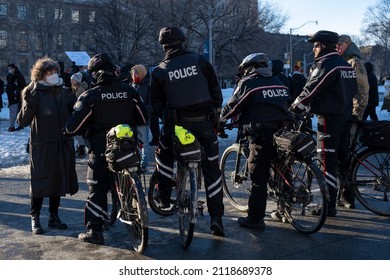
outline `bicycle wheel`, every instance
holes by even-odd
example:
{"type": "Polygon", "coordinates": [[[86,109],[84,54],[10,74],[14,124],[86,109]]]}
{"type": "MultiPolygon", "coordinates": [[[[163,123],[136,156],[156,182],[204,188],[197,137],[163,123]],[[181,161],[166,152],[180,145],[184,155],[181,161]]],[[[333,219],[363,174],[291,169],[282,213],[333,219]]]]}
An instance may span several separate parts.
{"type": "Polygon", "coordinates": [[[390,216],[390,203],[389,199],[390,189],[390,150],[372,150],[368,149],[359,154],[353,166],[352,177],[353,184],[356,196],[360,203],[369,210],[380,215],[386,216],[390,216]]]}
{"type": "Polygon", "coordinates": [[[164,216],[168,216],[174,214],[176,211],[175,202],[176,196],[177,198],[176,189],[176,183],[174,183],[174,185],[172,189],[171,198],[171,207],[169,208],[163,208],[159,207],[159,201],[158,194],[159,196],[158,187],[158,173],[156,170],[152,175],[149,182],[148,199],[148,200],[150,207],[156,214],[164,216]]]}
{"type": "Polygon", "coordinates": [[[197,171],[195,167],[186,168],[178,168],[177,176],[178,182],[178,196],[177,201],[179,220],[179,228],[181,240],[182,247],[187,248],[189,247],[192,241],[197,215],[197,175],[197,171]]]}
{"type": "Polygon", "coordinates": [[[108,217],[107,225],[112,225],[116,222],[117,218],[117,215],[120,208],[120,204],[117,192],[114,185],[109,190],[107,194],[108,217]]]}
{"type": "Polygon", "coordinates": [[[241,152],[236,172],[237,155],[239,148],[239,144],[234,144],[227,148],[222,155],[221,159],[220,168],[222,172],[222,185],[224,193],[227,198],[232,205],[232,206],[241,211],[247,212],[248,208],[248,199],[250,194],[251,186],[251,181],[249,177],[249,173],[247,165],[247,159],[249,152],[243,149],[241,152]]]}
{"type": "Polygon", "coordinates": [[[328,208],[328,204],[329,194],[325,180],[320,170],[315,164],[298,160],[292,160],[287,164],[283,164],[278,171],[277,181],[279,189],[281,193],[280,199],[282,203],[282,208],[287,219],[294,228],[300,232],[308,234],[314,233],[321,229],[325,222],[328,208]]]}
{"type": "Polygon", "coordinates": [[[123,193],[120,219],[125,225],[129,234],[134,250],[139,253],[143,253],[147,247],[148,239],[148,218],[146,201],[142,186],[137,174],[130,174],[125,172],[120,175],[120,185],[123,193]]]}

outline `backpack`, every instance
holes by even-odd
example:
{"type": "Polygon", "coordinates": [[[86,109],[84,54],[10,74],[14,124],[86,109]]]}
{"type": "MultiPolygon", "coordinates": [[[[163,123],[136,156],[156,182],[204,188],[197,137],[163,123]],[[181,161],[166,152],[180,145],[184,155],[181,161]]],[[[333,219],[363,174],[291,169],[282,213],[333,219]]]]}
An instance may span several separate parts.
{"type": "Polygon", "coordinates": [[[386,149],[390,148],[390,121],[372,121],[368,122],[363,123],[363,141],[367,146],[375,148],[382,148],[386,149]]]}

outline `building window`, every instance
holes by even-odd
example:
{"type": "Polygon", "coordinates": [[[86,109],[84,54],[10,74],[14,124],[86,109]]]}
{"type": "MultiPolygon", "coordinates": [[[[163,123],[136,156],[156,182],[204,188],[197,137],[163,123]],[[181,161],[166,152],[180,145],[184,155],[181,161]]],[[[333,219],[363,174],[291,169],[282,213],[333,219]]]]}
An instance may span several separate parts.
{"type": "Polygon", "coordinates": [[[89,23],[94,23],[95,21],[95,11],[89,11],[89,23]]]}
{"type": "Polygon", "coordinates": [[[80,49],[80,35],[78,34],[74,34],[76,35],[72,35],[72,41],[73,51],[79,51],[80,49]]]}
{"type": "Polygon", "coordinates": [[[63,50],[63,34],[61,33],[59,33],[57,37],[57,43],[56,41],[57,50],[59,50],[59,51],[63,50]]]}
{"type": "Polygon", "coordinates": [[[57,7],[54,11],[54,19],[57,20],[61,20],[63,16],[63,10],[58,8],[57,7]]]}
{"type": "Polygon", "coordinates": [[[0,30],[0,48],[4,48],[7,47],[8,34],[7,31],[3,30],[0,30]]]}
{"type": "Polygon", "coordinates": [[[27,17],[27,9],[26,5],[18,5],[17,8],[17,18],[23,20],[25,20],[27,17]]]}
{"type": "Polygon", "coordinates": [[[17,46],[18,50],[25,52],[28,50],[28,40],[27,33],[26,31],[22,31],[18,33],[17,46]]]}
{"type": "Polygon", "coordinates": [[[45,18],[45,8],[42,7],[38,9],[38,19],[41,20],[45,18]]]}
{"type": "Polygon", "coordinates": [[[73,8],[71,12],[72,14],[72,23],[79,23],[79,18],[80,20],[79,15],[79,10],[73,10],[73,8]]]}
{"type": "Polygon", "coordinates": [[[2,17],[6,17],[8,14],[8,7],[6,3],[0,3],[0,16],[2,17]]]}

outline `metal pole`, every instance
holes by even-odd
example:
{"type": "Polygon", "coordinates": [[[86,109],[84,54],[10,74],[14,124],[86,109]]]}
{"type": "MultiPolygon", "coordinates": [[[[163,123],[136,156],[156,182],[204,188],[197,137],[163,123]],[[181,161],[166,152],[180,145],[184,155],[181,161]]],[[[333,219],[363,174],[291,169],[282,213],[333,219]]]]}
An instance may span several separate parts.
{"type": "Polygon", "coordinates": [[[209,61],[213,66],[213,41],[212,37],[213,24],[213,20],[210,12],[209,25],[209,56],[209,61]]]}

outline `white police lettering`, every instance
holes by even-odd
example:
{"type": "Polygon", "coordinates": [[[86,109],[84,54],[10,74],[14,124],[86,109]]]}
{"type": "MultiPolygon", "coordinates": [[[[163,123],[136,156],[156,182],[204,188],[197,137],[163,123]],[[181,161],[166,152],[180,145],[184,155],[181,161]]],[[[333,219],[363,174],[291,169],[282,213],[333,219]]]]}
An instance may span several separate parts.
{"type": "Polygon", "coordinates": [[[350,70],[346,71],[347,70],[341,70],[341,77],[344,78],[356,78],[356,72],[354,70],[350,70]]]}
{"type": "Polygon", "coordinates": [[[198,73],[196,65],[193,65],[193,66],[182,68],[177,70],[171,71],[168,72],[170,81],[171,81],[174,79],[176,80],[184,78],[193,76],[198,75],[198,73]]]}
{"type": "Polygon", "coordinates": [[[126,99],[128,95],[127,96],[127,92],[116,92],[114,93],[103,93],[101,94],[102,100],[107,99],[126,99]]]}
{"type": "Polygon", "coordinates": [[[284,96],[288,96],[288,93],[286,89],[269,89],[267,90],[262,90],[263,96],[263,98],[271,97],[269,98],[284,96]]]}

